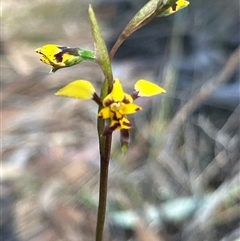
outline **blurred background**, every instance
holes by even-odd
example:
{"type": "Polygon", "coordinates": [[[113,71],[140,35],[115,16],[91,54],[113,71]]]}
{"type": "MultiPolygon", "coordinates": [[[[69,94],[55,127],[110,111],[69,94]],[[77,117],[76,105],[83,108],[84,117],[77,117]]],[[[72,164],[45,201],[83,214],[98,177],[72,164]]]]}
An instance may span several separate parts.
{"type": "MultiPolygon", "coordinates": [[[[239,241],[240,185],[239,173],[240,169],[239,155],[240,143],[239,123],[240,113],[239,42],[240,24],[238,0],[225,1],[191,0],[189,7],[171,16],[156,19],[135,33],[121,46],[112,63],[115,77],[119,77],[126,91],[131,93],[135,81],[141,78],[150,80],[164,87],[167,94],[148,99],[139,99],[137,103],[144,108],[130,119],[135,127],[131,130],[131,144],[126,155],[120,154],[119,133],[114,133],[109,179],[108,209],[105,241],[239,241]]],[[[97,107],[94,102],[55,97],[54,92],[75,79],[89,79],[99,92],[103,77],[100,68],[95,64],[85,62],[71,68],[62,69],[53,74],[49,74],[50,67],[41,63],[34,49],[48,43],[93,49],[92,37],[88,17],[88,3],[92,4],[101,25],[102,31],[110,49],[127,23],[147,1],[114,0],[88,1],[34,0],[2,1],[1,61],[2,117],[2,169],[0,206],[1,216],[0,229],[2,241],[86,241],[94,240],[98,199],[99,158],[96,125],[97,107]]]]}

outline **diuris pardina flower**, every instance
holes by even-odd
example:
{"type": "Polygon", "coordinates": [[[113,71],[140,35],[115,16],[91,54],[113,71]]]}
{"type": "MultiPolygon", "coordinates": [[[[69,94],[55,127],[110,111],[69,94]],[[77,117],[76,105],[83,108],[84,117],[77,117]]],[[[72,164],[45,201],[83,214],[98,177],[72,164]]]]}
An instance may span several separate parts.
{"type": "Polygon", "coordinates": [[[52,66],[52,68],[50,72],[55,72],[59,69],[61,68],[70,67],[79,63],[85,60],[95,61],[95,55],[93,51],[80,48],[76,47],[76,48],[61,46],[53,44],[48,44],[43,46],[36,49],[35,50],[37,53],[41,54],[40,60],[44,63],[52,66]]]}
{"type": "Polygon", "coordinates": [[[92,99],[98,104],[102,106],[102,109],[99,111],[98,116],[100,118],[109,120],[109,124],[105,128],[103,135],[107,135],[111,134],[115,130],[120,130],[121,145],[128,145],[129,141],[129,133],[128,131],[132,126],[126,115],[133,114],[142,109],[139,105],[133,103],[136,98],[141,97],[148,97],[162,93],[166,92],[163,88],[151,82],[142,79],[137,81],[134,86],[134,90],[131,96],[124,92],[121,83],[119,79],[115,79],[113,83],[113,87],[111,92],[101,101],[99,97],[96,93],[95,89],[89,81],[85,80],[77,80],[72,82],[61,89],[55,95],[59,96],[81,99],[92,99]]]}

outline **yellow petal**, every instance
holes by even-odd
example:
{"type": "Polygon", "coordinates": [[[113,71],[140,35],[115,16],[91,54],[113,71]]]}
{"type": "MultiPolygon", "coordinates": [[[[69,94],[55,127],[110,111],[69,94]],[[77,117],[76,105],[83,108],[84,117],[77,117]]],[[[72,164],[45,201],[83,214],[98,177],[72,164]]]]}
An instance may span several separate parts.
{"type": "Polygon", "coordinates": [[[95,91],[94,87],[93,86],[89,81],[85,80],[76,80],[67,85],[58,91],[55,95],[60,96],[73,98],[80,99],[92,99],[94,95],[95,91]]]}
{"type": "Polygon", "coordinates": [[[42,62],[48,65],[52,65],[52,64],[47,57],[43,56],[41,56],[40,59],[42,62]]]}
{"type": "Polygon", "coordinates": [[[108,106],[113,103],[113,101],[111,93],[107,95],[103,100],[103,105],[104,107],[108,106]]]}
{"type": "Polygon", "coordinates": [[[59,47],[62,47],[54,44],[48,44],[46,45],[45,45],[39,48],[35,49],[35,53],[36,52],[43,55],[48,56],[52,56],[62,51],[61,50],[59,47]]]}
{"type": "MultiPolygon", "coordinates": [[[[67,62],[68,61],[73,59],[74,55],[68,53],[68,50],[72,48],[70,48],[52,44],[48,44],[34,50],[36,51],[36,52],[43,55],[40,60],[47,64],[56,66],[61,67],[65,67],[67,62]],[[47,61],[44,61],[45,60],[47,61]]],[[[76,61],[80,62],[78,60],[78,59],[76,61]]],[[[74,65],[74,62],[73,64],[70,65],[74,65]]]]}
{"type": "Polygon", "coordinates": [[[46,64],[54,66],[63,67],[67,66],[66,65],[63,61],[57,61],[56,59],[56,55],[60,53],[62,50],[60,48],[61,46],[56,45],[52,44],[48,44],[34,50],[36,51],[36,52],[43,55],[40,59],[40,60],[46,64]]]}
{"type": "Polygon", "coordinates": [[[133,98],[128,94],[123,92],[123,89],[120,81],[117,77],[117,79],[115,79],[113,84],[113,88],[110,94],[109,94],[104,98],[103,102],[103,106],[108,106],[114,102],[122,102],[126,104],[127,103],[131,103],[133,102],[133,98]]]}
{"type": "Polygon", "coordinates": [[[189,5],[189,1],[183,0],[180,0],[176,1],[176,8],[171,10],[173,10],[173,12],[174,12],[178,11],[188,6],[189,5]]]}
{"type": "Polygon", "coordinates": [[[119,120],[123,118],[123,114],[119,111],[115,111],[117,112],[110,112],[113,113],[114,119],[115,119],[119,120]]]}
{"type": "Polygon", "coordinates": [[[153,83],[146,80],[141,79],[136,82],[134,86],[134,90],[138,93],[138,97],[142,96],[143,97],[147,97],[167,92],[164,89],[157,85],[153,83]]]}
{"type": "Polygon", "coordinates": [[[110,109],[109,107],[106,107],[102,108],[98,114],[98,116],[99,118],[106,119],[110,118],[111,114],[110,109]]]}
{"type": "Polygon", "coordinates": [[[124,93],[124,98],[122,102],[126,104],[128,103],[132,103],[133,101],[133,100],[132,96],[126,93],[124,93]]]}
{"type": "Polygon", "coordinates": [[[110,120],[110,127],[109,125],[110,128],[115,127],[116,129],[114,130],[119,130],[120,129],[120,125],[119,121],[118,121],[111,119],[110,120]]]}
{"type": "Polygon", "coordinates": [[[120,81],[117,77],[117,80],[116,78],[113,84],[113,88],[111,92],[111,95],[115,103],[116,102],[121,102],[124,98],[124,94],[122,86],[120,81]]]}
{"type": "Polygon", "coordinates": [[[128,104],[122,105],[119,111],[122,115],[132,114],[137,112],[138,111],[142,109],[141,107],[136,104],[132,103],[130,104],[128,104]]]}
{"type": "Polygon", "coordinates": [[[103,106],[108,106],[114,102],[122,102],[122,101],[124,98],[124,93],[122,87],[122,86],[119,79],[115,79],[113,83],[113,88],[110,94],[109,94],[104,98],[103,102],[103,106]]]}
{"type": "Polygon", "coordinates": [[[120,121],[119,119],[120,128],[118,129],[130,129],[132,125],[131,124],[129,120],[125,117],[123,117],[120,121]]]}

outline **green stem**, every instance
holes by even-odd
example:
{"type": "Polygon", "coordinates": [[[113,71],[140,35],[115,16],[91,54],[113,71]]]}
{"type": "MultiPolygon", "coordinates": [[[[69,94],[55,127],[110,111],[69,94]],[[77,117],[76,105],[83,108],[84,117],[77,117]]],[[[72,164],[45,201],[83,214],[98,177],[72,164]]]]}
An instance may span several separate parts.
{"type": "Polygon", "coordinates": [[[105,220],[106,212],[107,199],[108,179],[108,171],[110,155],[112,138],[112,135],[110,135],[105,137],[104,148],[103,152],[100,151],[101,155],[100,156],[100,178],[99,195],[99,199],[98,214],[97,218],[96,237],[96,241],[102,241],[103,239],[104,224],[105,220]]]}
{"type": "MultiPolygon", "coordinates": [[[[103,236],[104,224],[106,213],[107,196],[108,176],[108,170],[110,155],[112,139],[112,135],[103,136],[105,125],[105,120],[98,118],[98,133],[99,139],[100,161],[100,175],[99,198],[98,215],[97,219],[96,236],[96,241],[103,241],[103,236]]],[[[95,50],[94,58],[95,58],[101,67],[102,70],[105,77],[102,87],[101,92],[101,100],[103,100],[110,92],[112,88],[113,80],[112,68],[106,44],[102,36],[100,28],[96,16],[90,4],[89,6],[89,15],[93,37],[95,50]]],[[[99,106],[99,112],[102,107],[103,106],[99,106]]]]}

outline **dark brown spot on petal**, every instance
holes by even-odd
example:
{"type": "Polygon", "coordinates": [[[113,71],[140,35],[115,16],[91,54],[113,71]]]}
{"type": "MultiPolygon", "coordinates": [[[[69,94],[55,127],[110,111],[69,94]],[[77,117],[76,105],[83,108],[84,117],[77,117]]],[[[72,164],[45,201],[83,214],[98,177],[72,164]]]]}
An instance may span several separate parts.
{"type": "Polygon", "coordinates": [[[63,55],[67,53],[68,54],[75,56],[79,56],[78,51],[80,49],[76,48],[62,47],[58,47],[61,51],[53,56],[55,57],[55,58],[58,63],[61,62],[62,62],[63,58],[63,55]]]}
{"type": "Polygon", "coordinates": [[[127,122],[123,122],[124,125],[130,127],[132,127],[131,123],[127,122]]]}
{"type": "Polygon", "coordinates": [[[104,118],[103,117],[103,115],[99,114],[98,117],[100,119],[104,118]]]}
{"type": "Polygon", "coordinates": [[[111,105],[111,104],[115,102],[111,99],[106,99],[108,100],[104,101],[104,106],[107,107],[111,105]]]}
{"type": "Polygon", "coordinates": [[[125,97],[127,96],[124,96],[124,99],[122,101],[123,103],[128,104],[131,102],[125,97]]]}
{"type": "Polygon", "coordinates": [[[59,62],[57,63],[62,62],[63,58],[63,54],[65,54],[63,52],[59,52],[59,53],[54,55],[54,56],[56,60],[56,62],[59,62]]]}
{"type": "Polygon", "coordinates": [[[122,119],[123,118],[122,114],[121,117],[118,118],[116,112],[115,111],[111,111],[112,115],[113,113],[112,119],[116,121],[118,121],[122,119]]]}
{"type": "Polygon", "coordinates": [[[63,53],[67,53],[75,56],[79,56],[78,52],[79,50],[79,48],[75,48],[65,47],[58,47],[61,51],[63,53]]]}
{"type": "Polygon", "coordinates": [[[175,2],[171,7],[173,11],[176,11],[177,5],[175,2]]]}

